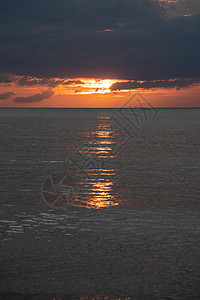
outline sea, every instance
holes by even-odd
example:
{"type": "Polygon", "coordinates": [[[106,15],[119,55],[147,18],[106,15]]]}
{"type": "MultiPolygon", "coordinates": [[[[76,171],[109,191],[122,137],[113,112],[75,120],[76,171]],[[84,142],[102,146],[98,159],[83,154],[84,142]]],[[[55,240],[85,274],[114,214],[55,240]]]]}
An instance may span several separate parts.
{"type": "Polygon", "coordinates": [[[142,108],[123,107],[112,109],[27,108],[0,108],[0,115],[0,241],[1,248],[0,299],[39,299],[58,300],[71,299],[88,300],[99,299],[125,300],[136,299],[199,299],[200,295],[199,285],[200,209],[200,108],[142,108]]]}
{"type": "Polygon", "coordinates": [[[151,108],[143,109],[43,109],[1,108],[0,113],[1,161],[1,204],[30,205],[44,205],[63,206],[67,205],[85,206],[89,208],[101,208],[115,205],[137,207],[186,207],[199,205],[200,151],[200,109],[155,109],[151,108]]]}

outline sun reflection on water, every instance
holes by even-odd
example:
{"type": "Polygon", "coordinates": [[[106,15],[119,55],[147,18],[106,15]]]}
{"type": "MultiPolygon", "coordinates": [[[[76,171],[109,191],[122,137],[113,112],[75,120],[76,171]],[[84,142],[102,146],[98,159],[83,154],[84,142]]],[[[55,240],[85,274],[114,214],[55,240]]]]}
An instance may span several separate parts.
{"type": "Polygon", "coordinates": [[[87,207],[91,207],[98,208],[108,207],[118,205],[118,203],[116,203],[114,198],[112,194],[112,185],[113,187],[112,177],[114,173],[111,173],[112,170],[96,170],[98,171],[98,175],[93,177],[93,178],[88,179],[88,192],[87,207]],[[105,171],[107,172],[105,175],[105,171]]]}
{"type": "MultiPolygon", "coordinates": [[[[81,296],[75,297],[75,299],[80,300],[131,300],[131,298],[129,297],[124,297],[120,298],[122,297],[108,296],[97,295],[93,296],[81,296]]],[[[64,300],[64,298],[60,297],[53,297],[53,299],[51,300],[64,300]]]]}
{"type": "Polygon", "coordinates": [[[130,297],[126,297],[120,298],[122,297],[107,296],[96,295],[95,297],[86,296],[82,296],[78,299],[81,300],[131,300],[131,298],[130,297]]]}
{"type": "MultiPolygon", "coordinates": [[[[78,201],[79,203],[83,202],[85,207],[92,208],[101,208],[106,207],[115,206],[119,204],[116,200],[113,194],[113,190],[115,171],[114,169],[109,168],[106,166],[109,161],[109,164],[114,157],[112,150],[112,145],[113,143],[112,138],[113,132],[109,123],[107,124],[98,124],[96,131],[90,132],[90,137],[93,137],[88,140],[87,144],[78,152],[85,157],[90,157],[94,165],[100,159],[102,164],[105,164],[106,167],[96,168],[90,168],[83,170],[86,172],[87,176],[80,182],[81,190],[78,196],[78,201]]],[[[108,119],[100,119],[101,122],[108,119]]]]}

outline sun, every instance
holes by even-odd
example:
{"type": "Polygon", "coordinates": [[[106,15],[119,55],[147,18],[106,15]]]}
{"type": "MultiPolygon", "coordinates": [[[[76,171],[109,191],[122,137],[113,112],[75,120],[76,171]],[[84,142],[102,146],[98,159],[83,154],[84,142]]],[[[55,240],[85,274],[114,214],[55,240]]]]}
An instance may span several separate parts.
{"type": "Polygon", "coordinates": [[[58,86],[53,89],[55,90],[57,94],[64,95],[74,95],[72,94],[81,95],[102,94],[106,94],[111,93],[111,91],[110,87],[115,83],[121,80],[107,79],[80,78],[76,78],[70,81],[72,82],[69,86],[65,83],[69,82],[69,79],[67,79],[59,85],[58,86]]]}
{"type": "Polygon", "coordinates": [[[116,81],[117,80],[107,79],[100,79],[102,80],[94,79],[90,79],[89,81],[85,83],[84,88],[89,90],[86,92],[85,90],[85,93],[90,94],[97,94],[95,93],[101,94],[110,93],[110,88],[116,81]]]}
{"type": "MultiPolygon", "coordinates": [[[[58,78],[55,78],[55,82],[59,82],[58,83],[55,87],[52,87],[53,91],[54,91],[54,95],[58,96],[79,95],[100,95],[98,96],[105,95],[112,95],[113,93],[112,89],[112,85],[118,82],[125,82],[129,80],[111,79],[107,79],[85,78],[66,78],[62,79],[58,78]]],[[[38,80],[34,78],[33,78],[32,80],[38,80]]],[[[39,87],[39,82],[38,85],[39,87]]]]}

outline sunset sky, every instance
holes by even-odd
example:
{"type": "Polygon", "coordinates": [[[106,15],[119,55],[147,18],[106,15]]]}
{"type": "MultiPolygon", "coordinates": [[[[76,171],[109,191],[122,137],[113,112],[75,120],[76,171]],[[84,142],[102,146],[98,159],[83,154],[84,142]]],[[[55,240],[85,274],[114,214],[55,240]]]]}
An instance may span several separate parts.
{"type": "Polygon", "coordinates": [[[135,97],[131,105],[148,107],[150,105],[157,107],[200,107],[200,0],[194,0],[41,0],[8,0],[0,2],[0,21],[1,25],[0,34],[0,107],[121,107],[131,96],[136,94],[141,96],[139,105],[135,97]]]}

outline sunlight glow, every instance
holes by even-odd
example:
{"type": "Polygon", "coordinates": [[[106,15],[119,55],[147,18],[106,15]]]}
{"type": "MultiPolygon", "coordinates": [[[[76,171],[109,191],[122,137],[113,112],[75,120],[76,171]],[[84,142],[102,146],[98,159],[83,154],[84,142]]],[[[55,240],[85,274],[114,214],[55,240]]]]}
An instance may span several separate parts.
{"type": "Polygon", "coordinates": [[[116,82],[116,80],[107,79],[101,80],[89,79],[91,80],[86,81],[84,85],[85,92],[84,90],[83,92],[88,94],[99,93],[105,94],[110,92],[110,86],[116,82]],[[88,89],[87,93],[86,90],[86,89],[88,89]]]}
{"type": "Polygon", "coordinates": [[[76,84],[76,83],[68,85],[66,84],[68,81],[67,79],[62,83],[54,88],[56,92],[56,94],[63,95],[88,95],[97,94],[97,95],[113,93],[110,89],[110,88],[113,84],[117,82],[121,82],[123,80],[105,79],[94,79],[88,78],[90,79],[82,78],[77,78],[73,80],[75,81],[73,82],[82,82],[76,84]]]}
{"type": "MultiPolygon", "coordinates": [[[[115,173],[115,170],[110,168],[97,168],[93,167],[84,170],[85,173],[89,175],[82,179],[84,180],[80,184],[81,188],[81,192],[77,199],[78,206],[83,206],[89,208],[94,208],[98,209],[103,207],[107,207],[119,205],[113,194],[113,189],[115,173]]],[[[104,122],[99,124],[98,123],[96,130],[91,133],[92,139],[88,141],[87,145],[82,149],[78,152],[85,157],[91,157],[93,162],[98,161],[99,157],[101,162],[103,158],[113,158],[111,137],[113,133],[112,129],[110,124],[103,124],[108,119],[100,119],[100,122],[104,122]]]]}

